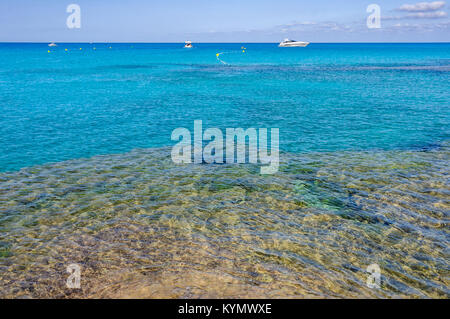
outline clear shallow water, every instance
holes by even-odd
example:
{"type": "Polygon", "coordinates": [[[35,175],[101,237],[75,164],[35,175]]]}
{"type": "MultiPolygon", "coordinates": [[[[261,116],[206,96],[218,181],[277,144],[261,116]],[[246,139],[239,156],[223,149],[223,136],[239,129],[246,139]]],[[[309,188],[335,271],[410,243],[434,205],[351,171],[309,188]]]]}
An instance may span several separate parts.
{"type": "Polygon", "coordinates": [[[0,257],[0,297],[442,297],[449,298],[449,146],[450,44],[346,44],[314,44],[305,49],[281,49],[269,44],[247,44],[245,55],[238,44],[204,44],[187,51],[174,44],[101,44],[64,44],[49,53],[45,44],[0,44],[0,257]],[[170,134],[175,127],[192,128],[194,119],[202,119],[204,127],[279,127],[283,163],[277,175],[262,177],[257,166],[246,165],[200,165],[174,166],[169,157],[170,134]],[[64,288],[67,264],[78,263],[83,267],[82,291],[71,291],[64,288]],[[367,289],[365,267],[377,262],[382,270],[382,290],[367,289]],[[225,64],[215,59],[218,52],[225,64]]]}
{"type": "Polygon", "coordinates": [[[422,297],[445,298],[450,297],[448,255],[449,231],[449,145],[429,151],[334,152],[330,153],[283,154],[280,173],[262,178],[256,165],[173,165],[167,149],[136,150],[125,154],[102,156],[25,169],[0,175],[0,283],[0,297],[216,297],[283,297],[287,298],[310,297],[422,297]],[[65,267],[73,262],[82,265],[82,291],[65,289],[65,267]],[[382,290],[366,288],[366,266],[378,263],[382,270],[382,290]]]}

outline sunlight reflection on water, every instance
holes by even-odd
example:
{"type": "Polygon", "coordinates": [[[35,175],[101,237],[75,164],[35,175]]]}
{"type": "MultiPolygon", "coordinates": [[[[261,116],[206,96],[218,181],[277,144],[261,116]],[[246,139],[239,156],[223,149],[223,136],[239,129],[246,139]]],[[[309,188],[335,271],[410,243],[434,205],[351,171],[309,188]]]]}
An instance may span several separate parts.
{"type": "Polygon", "coordinates": [[[272,176],[259,176],[259,167],[252,165],[173,165],[168,149],[142,149],[123,154],[102,156],[27,168],[17,172],[0,174],[0,297],[170,297],[236,297],[435,297],[448,298],[449,184],[449,150],[447,142],[440,148],[424,151],[341,152],[298,154],[282,153],[280,172],[272,176]],[[69,290],[65,286],[67,264],[76,263],[82,266],[82,290],[69,290]],[[382,268],[382,289],[367,289],[365,268],[374,262],[382,268]]]}

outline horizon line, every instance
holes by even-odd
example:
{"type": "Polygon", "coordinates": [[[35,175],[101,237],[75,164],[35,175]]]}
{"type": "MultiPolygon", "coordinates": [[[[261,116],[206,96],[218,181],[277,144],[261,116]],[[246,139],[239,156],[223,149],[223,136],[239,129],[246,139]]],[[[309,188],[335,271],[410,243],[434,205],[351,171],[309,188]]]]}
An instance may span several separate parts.
{"type": "MultiPolygon", "coordinates": [[[[186,41],[176,42],[149,42],[137,41],[133,42],[121,41],[80,41],[82,42],[71,41],[65,42],[67,41],[0,41],[1,44],[7,43],[26,44],[46,44],[50,43],[79,44],[102,44],[100,43],[117,44],[182,44],[186,41]]],[[[403,42],[390,41],[386,42],[380,41],[367,42],[359,41],[347,42],[310,42],[310,44],[418,44],[416,43],[425,44],[446,43],[450,44],[450,41],[424,41],[414,42],[402,41],[403,42]]],[[[243,43],[248,44],[279,44],[279,42],[256,42],[240,41],[232,42],[228,41],[224,42],[196,42],[192,41],[192,43],[201,44],[239,44],[243,43]]]]}

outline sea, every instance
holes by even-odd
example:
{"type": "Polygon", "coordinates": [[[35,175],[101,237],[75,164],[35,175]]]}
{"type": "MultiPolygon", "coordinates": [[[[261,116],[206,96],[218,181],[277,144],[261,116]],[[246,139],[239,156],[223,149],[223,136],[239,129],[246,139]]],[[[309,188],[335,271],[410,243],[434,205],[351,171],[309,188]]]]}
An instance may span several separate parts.
{"type": "Polygon", "coordinates": [[[274,43],[194,43],[194,49],[185,49],[181,43],[60,43],[54,48],[44,43],[0,43],[0,298],[450,298],[450,43],[313,43],[305,48],[280,48],[274,43]],[[193,132],[194,120],[201,120],[204,128],[279,128],[280,165],[277,173],[263,176],[257,164],[175,164],[171,157],[173,130],[184,127],[193,132]],[[67,266],[75,264],[81,268],[81,289],[69,288],[67,266]]]}

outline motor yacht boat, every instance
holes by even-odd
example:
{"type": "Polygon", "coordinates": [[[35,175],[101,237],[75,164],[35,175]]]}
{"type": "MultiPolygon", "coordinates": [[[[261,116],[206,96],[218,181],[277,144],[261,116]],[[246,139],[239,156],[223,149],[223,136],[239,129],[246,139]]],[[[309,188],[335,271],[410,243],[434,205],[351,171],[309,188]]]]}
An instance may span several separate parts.
{"type": "Polygon", "coordinates": [[[286,39],[280,43],[279,46],[280,47],[305,47],[309,45],[311,43],[307,42],[298,41],[287,39],[286,39]]]}

